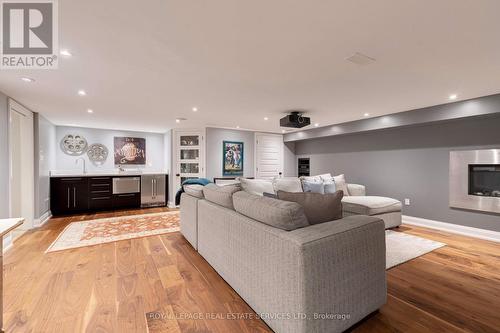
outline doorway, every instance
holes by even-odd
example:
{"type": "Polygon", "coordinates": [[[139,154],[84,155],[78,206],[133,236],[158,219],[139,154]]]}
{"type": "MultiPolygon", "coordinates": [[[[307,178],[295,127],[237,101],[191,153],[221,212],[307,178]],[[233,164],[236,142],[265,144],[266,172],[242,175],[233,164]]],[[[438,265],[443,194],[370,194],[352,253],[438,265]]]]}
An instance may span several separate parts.
{"type": "Polygon", "coordinates": [[[34,128],[33,113],[15,101],[9,99],[9,217],[21,217],[25,219],[24,224],[18,228],[14,235],[14,238],[33,227],[34,211],[34,128]]]}
{"type": "Polygon", "coordinates": [[[284,149],[283,148],[283,136],[275,134],[255,133],[255,174],[256,178],[267,179],[271,179],[282,176],[283,172],[284,149]]]}
{"type": "Polygon", "coordinates": [[[204,158],[205,151],[204,130],[173,130],[174,146],[173,165],[175,173],[175,178],[172,180],[173,184],[173,193],[180,189],[181,185],[185,180],[203,178],[205,177],[205,156],[204,158]]]}

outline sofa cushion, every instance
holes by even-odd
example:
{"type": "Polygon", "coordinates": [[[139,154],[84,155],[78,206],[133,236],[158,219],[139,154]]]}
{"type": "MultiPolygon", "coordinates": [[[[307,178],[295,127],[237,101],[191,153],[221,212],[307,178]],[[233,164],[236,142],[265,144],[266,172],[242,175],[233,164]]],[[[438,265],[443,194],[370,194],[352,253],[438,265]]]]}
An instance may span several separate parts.
{"type": "Polygon", "coordinates": [[[402,206],[401,202],[395,199],[385,197],[373,196],[349,196],[343,198],[342,202],[344,211],[356,214],[363,215],[374,215],[392,212],[399,212],[402,210],[402,206]]]}
{"type": "Polygon", "coordinates": [[[348,192],[349,192],[349,196],[365,196],[366,194],[366,189],[364,185],[354,184],[347,184],[348,192]]]}
{"type": "Polygon", "coordinates": [[[215,184],[220,186],[235,185],[239,185],[240,183],[239,179],[231,178],[223,179],[225,178],[215,178],[214,181],[215,184]]]}
{"type": "Polygon", "coordinates": [[[259,179],[252,179],[240,178],[239,181],[240,179],[241,186],[243,190],[249,193],[258,195],[262,196],[264,192],[271,193],[275,193],[273,186],[273,184],[271,180],[259,179]]]}
{"type": "Polygon", "coordinates": [[[183,188],[185,193],[197,198],[201,198],[200,199],[204,198],[203,190],[204,186],[202,185],[198,185],[195,184],[191,185],[184,185],[183,188]]]}
{"type": "Polygon", "coordinates": [[[240,185],[234,185],[220,186],[213,184],[208,184],[203,188],[203,192],[205,199],[209,201],[224,207],[234,210],[232,195],[236,192],[241,191],[240,185]]]}
{"type": "Polygon", "coordinates": [[[303,192],[301,180],[299,178],[295,177],[286,177],[284,178],[277,178],[273,179],[272,183],[273,183],[274,192],[276,193],[281,190],[281,191],[292,192],[303,192]]]}
{"type": "Polygon", "coordinates": [[[342,205],[341,201],[343,196],[343,192],[339,191],[330,194],[310,193],[312,192],[295,193],[279,191],[277,195],[280,200],[295,202],[301,205],[304,209],[305,214],[310,224],[316,224],[336,220],[342,218],[342,205]]]}
{"type": "Polygon", "coordinates": [[[233,202],[235,210],[239,213],[253,219],[268,225],[281,229],[289,231],[310,225],[301,205],[293,202],[285,201],[257,195],[242,191],[233,194],[233,202]]]}

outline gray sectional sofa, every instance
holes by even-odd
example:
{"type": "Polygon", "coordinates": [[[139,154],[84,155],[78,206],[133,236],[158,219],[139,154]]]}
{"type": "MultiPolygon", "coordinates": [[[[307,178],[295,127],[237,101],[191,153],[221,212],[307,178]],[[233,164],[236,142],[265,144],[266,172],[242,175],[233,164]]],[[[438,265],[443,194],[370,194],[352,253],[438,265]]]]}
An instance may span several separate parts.
{"type": "Polygon", "coordinates": [[[386,301],[385,244],[384,222],[376,217],[359,215],[346,217],[339,220],[313,225],[308,224],[301,206],[295,203],[268,198],[246,192],[209,186],[205,188],[191,189],[181,196],[181,233],[220,275],[261,317],[276,333],[342,332],[382,306],[386,301]]]}

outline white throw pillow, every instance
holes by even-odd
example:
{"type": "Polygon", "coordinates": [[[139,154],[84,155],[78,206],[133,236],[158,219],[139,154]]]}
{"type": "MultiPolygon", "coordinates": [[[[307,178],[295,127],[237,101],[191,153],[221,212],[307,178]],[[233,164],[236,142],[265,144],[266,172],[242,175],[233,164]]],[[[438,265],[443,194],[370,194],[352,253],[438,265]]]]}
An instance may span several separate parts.
{"type": "Polygon", "coordinates": [[[293,177],[286,177],[284,178],[274,178],[272,183],[273,183],[274,192],[276,193],[281,190],[281,191],[290,192],[303,192],[301,180],[299,178],[293,177]]]}
{"type": "Polygon", "coordinates": [[[244,192],[245,191],[254,194],[262,196],[264,192],[265,193],[275,193],[274,191],[273,184],[271,180],[259,179],[252,179],[240,178],[241,186],[244,192]]]}
{"type": "Polygon", "coordinates": [[[325,173],[327,174],[322,174],[317,177],[320,177],[323,182],[326,181],[330,180],[332,177],[330,173],[325,173]]]}
{"type": "Polygon", "coordinates": [[[330,173],[325,173],[327,174],[323,174],[314,176],[303,176],[299,178],[302,180],[313,182],[318,182],[328,180],[330,180],[332,177],[330,173]]]}
{"type": "Polygon", "coordinates": [[[344,192],[344,196],[348,196],[350,195],[348,189],[346,180],[344,174],[340,174],[342,175],[334,176],[333,178],[337,190],[341,190],[344,192]]]}

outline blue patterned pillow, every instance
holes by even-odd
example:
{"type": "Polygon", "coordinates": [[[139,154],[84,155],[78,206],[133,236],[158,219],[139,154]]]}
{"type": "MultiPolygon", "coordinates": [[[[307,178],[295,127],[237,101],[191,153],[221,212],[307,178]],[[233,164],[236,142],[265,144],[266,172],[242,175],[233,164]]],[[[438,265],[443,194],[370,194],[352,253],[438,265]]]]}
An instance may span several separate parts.
{"type": "Polygon", "coordinates": [[[324,181],[323,183],[324,185],[324,193],[335,193],[337,189],[336,187],[337,187],[333,178],[332,179],[324,181]]]}
{"type": "Polygon", "coordinates": [[[303,191],[306,192],[325,194],[324,185],[322,181],[317,182],[304,180],[302,183],[303,191]]]}

